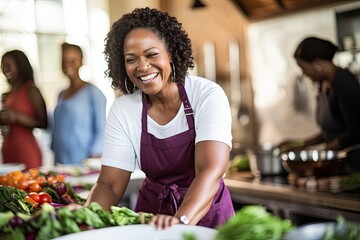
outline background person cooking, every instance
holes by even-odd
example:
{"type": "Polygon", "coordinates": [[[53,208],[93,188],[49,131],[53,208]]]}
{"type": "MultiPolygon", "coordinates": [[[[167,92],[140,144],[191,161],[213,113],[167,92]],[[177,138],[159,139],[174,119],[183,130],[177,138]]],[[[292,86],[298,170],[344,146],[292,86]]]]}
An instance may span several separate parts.
{"type": "Polygon", "coordinates": [[[7,127],[7,132],[2,132],[3,136],[2,155],[4,163],[24,163],[27,169],[40,167],[42,164],[42,155],[40,147],[33,133],[33,128],[47,128],[47,114],[46,105],[41,93],[34,81],[34,71],[25,53],[19,50],[12,50],[3,55],[1,61],[1,69],[9,84],[10,91],[2,94],[2,102],[3,108],[0,112],[0,124],[7,127]]]}
{"type": "MultiPolygon", "coordinates": [[[[360,110],[359,106],[360,100],[360,87],[358,79],[348,70],[336,66],[333,62],[333,58],[338,49],[338,47],[329,41],[315,37],[307,37],[297,46],[294,57],[298,65],[307,76],[315,83],[319,85],[319,89],[317,99],[316,120],[321,129],[320,133],[314,136],[304,140],[285,141],[278,146],[284,151],[296,148],[303,148],[323,143],[326,143],[326,149],[339,150],[344,149],[353,145],[360,143],[360,110]]],[[[356,155],[353,160],[346,161],[354,168],[360,169],[360,154],[356,155]]]]}
{"type": "Polygon", "coordinates": [[[118,204],[125,191],[131,175],[137,164],[147,175],[140,190],[135,211],[150,212],[156,214],[150,222],[158,228],[165,228],[180,222],[210,227],[215,227],[224,223],[234,212],[229,192],[223,181],[223,176],[227,168],[232,139],[231,130],[231,114],[228,100],[222,88],[213,82],[202,78],[188,75],[186,71],[194,66],[190,39],[176,18],[155,9],[142,8],[125,15],[114,23],[106,39],[105,53],[109,68],[107,72],[112,79],[112,86],[122,90],[125,94],[116,100],[112,106],[108,117],[104,143],[101,173],[87,200],[87,206],[91,202],[98,202],[106,209],[118,204]]]}

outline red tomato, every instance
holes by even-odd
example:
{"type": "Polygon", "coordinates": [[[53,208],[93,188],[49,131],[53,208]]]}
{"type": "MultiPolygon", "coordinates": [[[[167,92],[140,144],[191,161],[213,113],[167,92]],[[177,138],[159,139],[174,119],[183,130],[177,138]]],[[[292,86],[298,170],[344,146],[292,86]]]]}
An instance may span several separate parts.
{"type": "Polygon", "coordinates": [[[49,205],[52,201],[52,199],[51,195],[47,194],[49,193],[44,192],[40,192],[39,194],[39,198],[40,198],[39,202],[41,205],[45,203],[49,203],[49,205]]]}
{"type": "Polygon", "coordinates": [[[36,192],[31,192],[27,195],[30,197],[38,203],[40,202],[40,197],[38,193],[36,192]]]}

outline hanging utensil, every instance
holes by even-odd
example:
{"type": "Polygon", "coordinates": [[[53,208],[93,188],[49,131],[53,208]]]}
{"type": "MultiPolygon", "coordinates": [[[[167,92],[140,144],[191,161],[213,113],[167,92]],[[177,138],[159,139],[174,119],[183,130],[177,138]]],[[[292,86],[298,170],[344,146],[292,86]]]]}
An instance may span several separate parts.
{"type": "Polygon", "coordinates": [[[297,76],[295,80],[294,93],[294,109],[300,112],[306,112],[308,109],[308,92],[306,84],[303,75],[299,75],[301,76],[297,76]]]}

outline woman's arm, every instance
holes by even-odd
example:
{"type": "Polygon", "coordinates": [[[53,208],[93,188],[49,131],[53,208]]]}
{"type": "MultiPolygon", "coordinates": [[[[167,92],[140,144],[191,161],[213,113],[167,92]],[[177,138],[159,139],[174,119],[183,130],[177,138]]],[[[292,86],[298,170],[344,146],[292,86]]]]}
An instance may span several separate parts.
{"type": "Polygon", "coordinates": [[[100,204],[104,209],[109,210],[111,206],[116,206],[124,195],[126,189],[130,179],[131,172],[124,170],[116,168],[103,165],[98,179],[96,183],[93,187],[86,201],[85,206],[89,206],[90,202],[96,202],[100,204]]]}
{"type": "Polygon", "coordinates": [[[103,94],[99,89],[90,89],[92,90],[91,95],[91,102],[93,109],[93,114],[92,118],[93,122],[93,129],[94,133],[92,143],[90,150],[90,156],[88,157],[101,157],[102,150],[103,144],[105,127],[106,123],[106,98],[103,94]]]}
{"type": "Polygon", "coordinates": [[[219,188],[221,179],[226,171],[229,161],[230,147],[224,143],[216,141],[204,141],[197,143],[195,151],[195,166],[196,176],[186,194],[182,204],[175,215],[177,218],[185,214],[189,219],[191,224],[195,224],[203,218],[208,211],[219,188]]]}

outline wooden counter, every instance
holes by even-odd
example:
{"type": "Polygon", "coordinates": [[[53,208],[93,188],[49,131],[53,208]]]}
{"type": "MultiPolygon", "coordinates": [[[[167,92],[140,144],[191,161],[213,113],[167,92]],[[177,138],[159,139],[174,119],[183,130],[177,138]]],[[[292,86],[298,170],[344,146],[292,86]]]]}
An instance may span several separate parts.
{"type": "Polygon", "coordinates": [[[291,219],[296,223],[303,223],[298,216],[309,217],[321,220],[335,220],[340,215],[350,220],[360,221],[360,194],[343,194],[328,192],[317,191],[301,190],[293,186],[281,183],[263,182],[258,179],[253,178],[247,173],[226,174],[225,183],[230,191],[232,198],[235,203],[248,204],[260,204],[265,206],[278,216],[291,219]]]}

